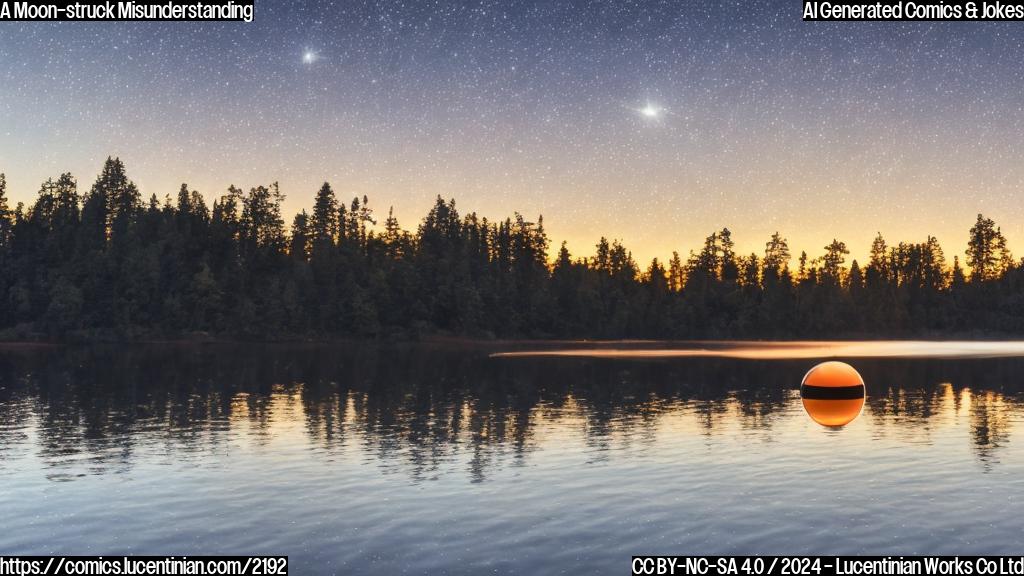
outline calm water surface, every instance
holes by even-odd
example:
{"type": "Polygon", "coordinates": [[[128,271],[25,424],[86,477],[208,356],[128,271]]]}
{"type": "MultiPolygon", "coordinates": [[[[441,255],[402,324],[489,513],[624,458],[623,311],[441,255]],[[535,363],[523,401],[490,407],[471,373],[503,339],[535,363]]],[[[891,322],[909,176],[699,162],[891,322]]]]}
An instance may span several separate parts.
{"type": "Polygon", "coordinates": [[[586,355],[491,357],[510,348],[429,345],[297,347],[208,345],[99,348],[7,349],[0,352],[0,554],[288,554],[294,573],[481,574],[627,573],[632,554],[734,553],[1020,554],[1024,519],[1024,360],[1010,353],[965,355],[855,354],[845,358],[865,376],[868,398],[862,417],[839,431],[818,426],[803,413],[797,389],[803,374],[829,350],[762,357],[586,355]]]}

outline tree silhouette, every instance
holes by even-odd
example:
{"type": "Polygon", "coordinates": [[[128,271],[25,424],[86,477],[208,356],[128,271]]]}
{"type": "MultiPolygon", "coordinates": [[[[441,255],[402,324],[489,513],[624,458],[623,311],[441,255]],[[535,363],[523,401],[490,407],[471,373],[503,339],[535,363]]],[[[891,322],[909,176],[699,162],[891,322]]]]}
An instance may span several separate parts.
{"type": "Polygon", "coordinates": [[[738,256],[731,229],[716,230],[685,259],[674,251],[666,264],[656,257],[641,270],[623,242],[601,236],[590,256],[574,257],[564,241],[552,255],[543,219],[519,215],[497,221],[457,211],[455,200],[439,197],[413,231],[402,229],[392,208],[379,226],[366,195],[341,203],[328,182],[317,190],[311,211],[301,210],[286,228],[281,206],[284,197],[277,183],[244,191],[232,186],[209,207],[201,194],[182,183],[175,195],[143,201],[120,160],[108,157],[95,183],[83,197],[70,173],[44,183],[32,205],[10,207],[6,179],[0,173],[0,337],[11,339],[111,340],[211,336],[269,339],[451,335],[478,337],[595,338],[756,338],[1024,334],[1024,269],[1011,258],[1006,239],[992,220],[980,215],[969,233],[966,270],[955,255],[950,266],[937,237],[891,245],[879,234],[872,243],[867,264],[846,263],[849,247],[835,238],[816,259],[801,251],[792,274],[790,246],[778,231],[767,240],[763,255],[738,256]]]}
{"type": "Polygon", "coordinates": [[[845,262],[845,256],[849,254],[846,244],[834,239],[829,245],[825,247],[826,253],[822,260],[822,272],[821,281],[837,285],[840,283],[842,266],[845,262]]]}
{"type": "Polygon", "coordinates": [[[967,263],[971,268],[971,277],[973,281],[987,281],[1000,278],[1013,263],[1005,239],[1000,230],[991,219],[985,218],[979,213],[976,224],[971,228],[967,251],[968,258],[967,263]]]}

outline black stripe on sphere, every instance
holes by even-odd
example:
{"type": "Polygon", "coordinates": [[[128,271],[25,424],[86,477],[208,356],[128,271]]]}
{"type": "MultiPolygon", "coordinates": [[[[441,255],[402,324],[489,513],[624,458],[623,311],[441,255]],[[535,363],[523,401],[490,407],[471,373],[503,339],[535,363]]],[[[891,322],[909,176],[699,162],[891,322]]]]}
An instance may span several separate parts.
{"type": "Polygon", "coordinates": [[[809,385],[801,385],[801,397],[807,399],[834,400],[840,400],[859,399],[865,397],[865,389],[863,385],[839,387],[825,387],[809,385]]]}

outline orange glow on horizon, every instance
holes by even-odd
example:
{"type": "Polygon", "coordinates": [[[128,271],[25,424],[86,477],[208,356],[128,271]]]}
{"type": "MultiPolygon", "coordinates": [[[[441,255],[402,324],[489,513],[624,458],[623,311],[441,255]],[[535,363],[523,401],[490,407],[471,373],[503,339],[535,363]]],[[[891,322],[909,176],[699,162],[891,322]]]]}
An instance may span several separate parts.
{"type": "MultiPolygon", "coordinates": [[[[699,347],[692,348],[641,348],[595,347],[587,348],[523,350],[494,353],[491,357],[573,357],[639,359],[668,358],[701,358],[708,357],[767,360],[786,360],[842,357],[877,358],[984,358],[1024,356],[1024,341],[794,341],[789,342],[702,342],[691,344],[699,347]],[[722,348],[705,347],[709,344],[723,346],[722,348]]],[[[624,344],[624,342],[594,342],[595,346],[624,344]]]]}

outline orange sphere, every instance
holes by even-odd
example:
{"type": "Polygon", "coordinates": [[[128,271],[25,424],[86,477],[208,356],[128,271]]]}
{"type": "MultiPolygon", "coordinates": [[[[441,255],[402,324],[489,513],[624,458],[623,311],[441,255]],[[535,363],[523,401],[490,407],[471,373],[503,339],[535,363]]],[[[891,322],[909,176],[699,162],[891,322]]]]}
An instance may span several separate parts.
{"type": "Polygon", "coordinates": [[[807,414],[816,422],[822,425],[832,427],[841,427],[851,422],[860,415],[865,401],[865,387],[862,377],[853,367],[843,362],[829,361],[813,367],[805,376],[801,384],[801,398],[807,414]]]}

